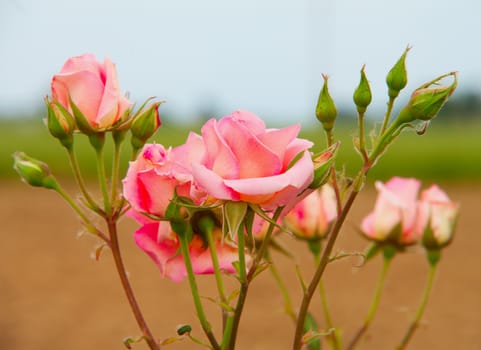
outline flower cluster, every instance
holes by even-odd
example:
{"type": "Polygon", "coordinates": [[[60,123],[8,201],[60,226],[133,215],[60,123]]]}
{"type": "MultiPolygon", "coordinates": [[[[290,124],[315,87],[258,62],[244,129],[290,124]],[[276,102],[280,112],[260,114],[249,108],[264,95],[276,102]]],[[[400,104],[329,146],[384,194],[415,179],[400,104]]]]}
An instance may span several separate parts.
{"type": "MultiPolygon", "coordinates": [[[[258,274],[267,269],[271,271],[283,295],[286,313],[296,322],[293,349],[298,350],[305,346],[311,349],[321,348],[323,334],[309,308],[314,293],[319,287],[327,325],[326,338],[335,350],[341,348],[341,331],[331,321],[321,278],[329,262],[334,261],[332,251],[352,204],[365,183],[369,171],[404,129],[426,128],[456,88],[457,77],[455,72],[443,75],[419,87],[395,119],[391,119],[394,101],[407,84],[405,64],[407,49],[387,76],[389,103],[381,128],[372,132],[371,142],[366,141],[364,117],[373,95],[363,66],[361,80],[353,95],[358,114],[358,133],[353,142],[363,163],[354,179],[337,168],[335,162],[340,143],[334,132],[337,110],[328,88],[328,78],[325,74],[315,113],[326,135],[327,148],[317,154],[311,153],[312,142],[298,137],[300,124],[272,130],[256,114],[240,109],[220,119],[210,119],[202,126],[200,135],[191,131],[184,143],[174,148],[147,141],[162,126],[158,110],[161,103],[148,100],[134,111],[134,103],[120,90],[115,66],[108,57],[101,63],[91,53],[70,58],[51,81],[51,96],[46,98],[48,131],[67,150],[73,173],[81,193],[75,200],[59,185],[46,164],[19,152],[14,154],[14,168],[29,185],[53,189],[63,197],[79,217],[87,232],[94,235],[111,250],[122,285],[144,339],[151,350],[159,350],[160,346],[187,337],[201,345],[205,342],[191,336],[191,325],[179,327],[178,336],[159,342],[150,331],[136,300],[122,260],[117,227],[118,220],[125,214],[136,220],[140,225],[133,235],[136,243],[156,264],[162,276],[178,282],[187,276],[199,321],[212,349],[233,350],[249,285],[258,274]],[[273,234],[287,232],[306,243],[314,257],[316,271],[307,285],[298,270],[298,275],[303,291],[299,311],[294,311],[287,289],[271,258],[270,249],[277,249],[291,255],[273,234]],[[204,312],[195,274],[214,274],[219,299],[212,298],[222,310],[222,336],[217,338],[204,312]],[[74,148],[75,135],[86,135],[95,152],[101,200],[91,194],[83,178],[74,148]],[[129,133],[132,156],[126,175],[121,175],[121,146],[129,133]],[[234,274],[239,284],[238,290],[227,293],[223,285],[222,273],[234,274]],[[111,162],[106,161],[104,150],[106,136],[112,136],[113,148],[111,162]],[[449,86],[438,86],[441,80],[450,77],[454,80],[449,86]],[[102,218],[100,223],[86,213],[102,218]]],[[[436,184],[420,193],[421,182],[417,179],[395,177],[385,183],[375,182],[379,193],[374,209],[361,223],[361,233],[374,242],[372,252],[384,250],[385,264],[380,280],[384,280],[385,272],[394,253],[420,241],[426,249],[432,269],[425,294],[427,299],[441,249],[452,241],[459,209],[436,184]]],[[[347,348],[352,349],[367,329],[379,301],[380,282],[367,319],[347,348]]],[[[416,328],[425,305],[424,300],[399,349],[403,348],[416,328]]],[[[136,340],[126,339],[127,348],[136,340]]],[[[97,258],[102,248],[96,250],[97,258]]]]}
{"type": "MultiPolygon", "coordinates": [[[[246,111],[237,111],[219,120],[211,119],[203,126],[201,136],[191,132],[185,144],[174,148],[165,149],[161,144],[146,144],[137,157],[130,165],[124,184],[124,196],[131,204],[134,217],[143,225],[135,234],[136,243],[152,257],[159,267],[163,275],[179,281],[185,274],[185,268],[171,266],[181,265],[181,259],[174,259],[179,244],[177,235],[172,232],[166,232],[169,226],[159,222],[153,223],[145,214],[161,218],[166,216],[167,207],[175,196],[188,199],[193,206],[201,206],[206,203],[213,203],[230,201],[247,203],[259,206],[265,212],[296,202],[296,197],[310,185],[313,179],[314,167],[310,152],[311,142],[296,137],[301,126],[297,125],[281,129],[266,129],[264,122],[254,114],[246,111]]],[[[219,243],[226,240],[221,234],[216,235],[219,246],[217,251],[223,271],[234,272],[232,264],[236,257],[232,245],[219,243]]],[[[212,260],[207,260],[193,263],[195,273],[213,273],[212,260]]],[[[198,251],[201,257],[203,248],[207,250],[198,239],[191,242],[192,249],[198,251]]],[[[194,237],[199,237],[200,232],[194,232],[194,237]]]]}
{"type": "Polygon", "coordinates": [[[373,211],[365,217],[361,224],[361,231],[368,238],[377,242],[390,244],[400,247],[413,244],[420,240],[425,247],[430,250],[439,249],[449,244],[452,239],[457,219],[459,208],[458,204],[451,201],[448,197],[437,185],[433,185],[419,194],[421,184],[419,180],[412,178],[394,177],[384,184],[380,182],[375,182],[378,195],[373,211]]]}

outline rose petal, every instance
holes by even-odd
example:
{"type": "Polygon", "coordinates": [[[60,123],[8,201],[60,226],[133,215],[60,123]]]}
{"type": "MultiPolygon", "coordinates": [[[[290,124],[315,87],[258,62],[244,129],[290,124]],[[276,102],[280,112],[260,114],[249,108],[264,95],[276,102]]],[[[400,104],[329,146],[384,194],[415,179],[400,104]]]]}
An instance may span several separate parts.
{"type": "Polygon", "coordinates": [[[268,148],[248,129],[244,125],[234,118],[226,117],[218,122],[218,128],[220,131],[223,139],[233,153],[237,160],[239,170],[238,177],[243,178],[262,177],[279,174],[282,169],[282,159],[268,148]]]}

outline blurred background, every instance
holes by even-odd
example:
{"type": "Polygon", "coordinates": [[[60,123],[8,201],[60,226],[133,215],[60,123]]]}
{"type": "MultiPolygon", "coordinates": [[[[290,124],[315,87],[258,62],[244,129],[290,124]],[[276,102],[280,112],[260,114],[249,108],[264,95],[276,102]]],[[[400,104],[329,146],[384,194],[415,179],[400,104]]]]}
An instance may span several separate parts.
{"type": "MultiPolygon", "coordinates": [[[[414,349],[479,349],[481,342],[481,317],[475,310],[481,310],[481,257],[475,248],[480,242],[478,217],[481,192],[481,49],[477,43],[481,27],[481,3],[476,0],[410,0],[398,1],[372,0],[261,0],[228,1],[224,0],[133,1],[109,0],[1,0],[0,9],[0,217],[3,252],[0,265],[0,338],[11,349],[47,349],[121,348],[120,339],[138,332],[124,303],[109,254],[98,263],[88,258],[96,243],[91,239],[74,239],[79,226],[73,215],[56,195],[20,184],[12,168],[11,154],[17,149],[48,162],[55,175],[63,179],[73,195],[77,191],[70,181],[67,158],[57,141],[50,137],[42,121],[46,114],[42,99],[49,93],[50,79],[70,56],[91,52],[101,61],[107,55],[116,63],[120,85],[138,105],[151,95],[168,102],[160,107],[163,124],[154,140],[169,146],[182,143],[190,129],[199,132],[203,122],[212,117],[219,118],[237,109],[247,109],[261,116],[271,128],[302,122],[302,136],[314,141],[318,150],[324,147],[324,137],[313,113],[322,82],[321,73],[329,75],[330,91],[340,111],[334,134],[343,142],[338,164],[346,163],[346,174],[352,175],[360,162],[351,145],[356,126],[356,115],[352,97],[363,64],[373,91],[373,101],[367,113],[369,126],[381,121],[388,100],[384,77],[408,45],[413,47],[407,58],[409,81],[394,110],[399,110],[417,86],[453,69],[459,72],[459,88],[423,137],[406,131],[370,174],[370,181],[395,175],[420,177],[426,186],[437,181],[462,207],[458,237],[447,252],[430,313],[414,349]]],[[[130,236],[136,225],[124,225],[127,264],[153,324],[162,336],[172,333],[176,323],[195,322],[186,288],[158,278],[154,265],[134,247],[130,236]]],[[[386,303],[379,316],[395,320],[393,328],[382,322],[376,323],[365,349],[392,347],[391,339],[399,337],[422,288],[426,267],[421,254],[415,253],[399,265],[386,291],[386,303]]],[[[275,349],[289,341],[291,326],[281,309],[281,298],[264,292],[274,288],[271,279],[262,277],[252,296],[253,311],[248,312],[242,344],[253,349],[275,349]],[[280,308],[266,312],[263,306],[275,301],[280,308]],[[274,329],[259,331],[259,324],[271,323],[274,329]]],[[[327,277],[327,288],[337,295],[332,304],[349,336],[364,313],[379,265],[352,274],[353,262],[340,262],[327,277]]],[[[375,195],[371,182],[355,207],[340,247],[361,251],[366,244],[356,235],[356,225],[372,206],[375,195]]],[[[85,139],[77,139],[78,156],[87,177],[96,175],[92,154],[85,139]]],[[[293,269],[286,273],[296,286],[293,269]]],[[[211,281],[206,279],[204,286],[208,291],[211,281]]],[[[125,151],[124,165],[130,155],[125,151]]],[[[185,342],[179,349],[190,348],[185,342]]],[[[312,263],[304,257],[303,264],[312,263]]]]}

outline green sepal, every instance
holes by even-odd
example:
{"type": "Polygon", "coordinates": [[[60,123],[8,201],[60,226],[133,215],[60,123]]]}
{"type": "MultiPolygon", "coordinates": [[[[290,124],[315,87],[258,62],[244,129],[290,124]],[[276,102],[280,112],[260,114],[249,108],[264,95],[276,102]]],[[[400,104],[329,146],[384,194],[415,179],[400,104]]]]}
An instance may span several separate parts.
{"type": "Polygon", "coordinates": [[[105,143],[105,133],[101,132],[103,133],[96,133],[90,134],[88,135],[89,141],[92,147],[98,152],[102,150],[105,143]]]}
{"type": "Polygon", "coordinates": [[[331,167],[337,157],[337,153],[340,146],[340,141],[337,141],[324,151],[313,156],[314,168],[314,175],[313,180],[308,187],[310,189],[316,189],[327,183],[331,167]]]}
{"type": "Polygon", "coordinates": [[[390,260],[395,256],[398,251],[398,249],[396,246],[389,244],[382,246],[383,254],[383,255],[386,260],[390,260]]]}
{"type": "Polygon", "coordinates": [[[365,259],[364,261],[366,262],[370,260],[376,256],[381,252],[382,248],[382,247],[378,242],[374,242],[370,245],[369,246],[364,254],[365,259]]]}
{"type": "Polygon", "coordinates": [[[426,256],[429,264],[434,267],[438,263],[441,258],[441,250],[439,249],[427,249],[426,252],[426,256]]]}
{"type": "Polygon", "coordinates": [[[246,202],[236,201],[225,201],[223,208],[223,214],[227,224],[230,238],[233,239],[238,232],[245,217],[247,212],[248,205],[246,202]]]}
{"type": "Polygon", "coordinates": [[[187,218],[182,214],[181,209],[182,207],[178,204],[176,196],[174,197],[166,208],[165,217],[169,219],[170,224],[171,228],[177,235],[182,236],[187,238],[188,242],[192,241],[193,232],[192,228],[187,220],[187,218]]]}
{"type": "Polygon", "coordinates": [[[93,129],[89,122],[84,115],[73,101],[69,95],[69,103],[73,113],[73,115],[75,119],[77,127],[79,131],[87,135],[94,134],[97,130],[93,129]]]}

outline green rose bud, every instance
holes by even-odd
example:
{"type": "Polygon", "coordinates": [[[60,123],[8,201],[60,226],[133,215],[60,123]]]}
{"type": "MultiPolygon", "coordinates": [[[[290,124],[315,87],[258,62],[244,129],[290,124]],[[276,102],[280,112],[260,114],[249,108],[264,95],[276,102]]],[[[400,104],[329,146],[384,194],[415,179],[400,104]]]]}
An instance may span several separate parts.
{"type": "Polygon", "coordinates": [[[157,102],[151,104],[146,110],[134,117],[132,124],[130,129],[132,134],[131,142],[133,147],[139,150],[147,141],[157,130],[161,124],[158,108],[161,103],[157,102]]]}
{"type": "Polygon", "coordinates": [[[42,187],[50,189],[54,189],[58,188],[57,182],[53,176],[52,176],[47,164],[38,160],[28,156],[22,152],[16,152],[13,154],[14,162],[14,169],[20,176],[23,180],[32,186],[38,187],[42,187]]]}
{"type": "Polygon", "coordinates": [[[365,66],[363,66],[361,70],[361,78],[359,84],[354,93],[353,98],[355,104],[359,113],[364,113],[371,102],[372,98],[372,95],[369,83],[365,74],[365,66]]]}
{"type": "Polygon", "coordinates": [[[60,104],[56,102],[50,102],[47,97],[45,101],[47,108],[48,113],[47,120],[47,125],[48,129],[52,136],[56,138],[67,148],[71,148],[73,143],[73,132],[75,128],[75,122],[71,114],[60,104]]]}
{"type": "Polygon", "coordinates": [[[330,95],[328,89],[328,75],[323,75],[324,83],[321,91],[319,96],[316,108],[316,114],[317,118],[322,124],[325,131],[328,132],[333,129],[335,120],[337,115],[337,110],[333,100],[330,95]]]}
{"type": "Polygon", "coordinates": [[[410,49],[409,45],[396,63],[389,72],[386,78],[386,82],[388,87],[388,94],[390,98],[396,98],[401,90],[407,85],[407,73],[405,65],[406,56],[410,49]]]}
{"type": "Polygon", "coordinates": [[[441,76],[427,83],[422,85],[414,91],[408,103],[400,112],[397,121],[400,124],[408,123],[417,120],[429,121],[434,118],[455,90],[457,86],[457,72],[452,72],[441,76]],[[443,86],[439,85],[439,81],[448,76],[452,76],[453,80],[452,84],[443,86]]]}

